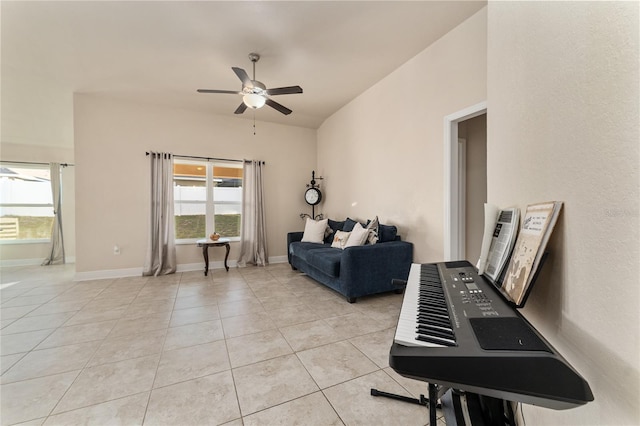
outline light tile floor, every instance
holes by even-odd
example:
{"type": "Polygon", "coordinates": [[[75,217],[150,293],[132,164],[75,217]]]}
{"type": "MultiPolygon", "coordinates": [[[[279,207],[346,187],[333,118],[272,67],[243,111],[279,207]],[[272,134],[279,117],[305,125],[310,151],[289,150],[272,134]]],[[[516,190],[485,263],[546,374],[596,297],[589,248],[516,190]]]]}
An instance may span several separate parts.
{"type": "MultiPolygon", "coordinates": [[[[343,297],[284,264],[262,267],[212,271],[207,278],[200,272],[187,272],[161,277],[139,277],[73,282],[74,265],[1,268],[0,343],[0,424],[57,425],[218,425],[427,425],[427,408],[369,395],[372,388],[415,397],[427,393],[427,384],[398,376],[388,365],[388,356],[403,296],[390,294],[362,298],[350,305],[343,297]]],[[[445,424],[439,411],[439,424],[445,424]]]]}

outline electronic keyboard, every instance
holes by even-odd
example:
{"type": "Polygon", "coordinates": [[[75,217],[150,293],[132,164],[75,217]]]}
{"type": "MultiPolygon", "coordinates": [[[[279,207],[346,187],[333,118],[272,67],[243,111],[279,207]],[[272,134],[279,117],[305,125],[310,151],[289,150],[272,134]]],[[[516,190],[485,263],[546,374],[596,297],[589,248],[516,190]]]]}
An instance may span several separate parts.
{"type": "Polygon", "coordinates": [[[566,409],[581,405],[593,400],[593,395],[588,384],[580,375],[500,293],[485,277],[478,275],[476,270],[467,260],[432,264],[413,264],[409,275],[389,361],[391,367],[402,376],[437,384],[443,387],[457,389],[506,400],[527,403],[555,409],[566,409]]]}

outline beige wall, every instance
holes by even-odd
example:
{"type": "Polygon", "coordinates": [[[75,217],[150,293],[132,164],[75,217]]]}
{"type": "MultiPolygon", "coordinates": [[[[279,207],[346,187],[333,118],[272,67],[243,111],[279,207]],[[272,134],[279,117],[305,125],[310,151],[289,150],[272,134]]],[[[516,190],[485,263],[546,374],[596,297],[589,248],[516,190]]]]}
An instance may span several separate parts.
{"type": "Polygon", "coordinates": [[[322,209],[328,217],[339,219],[347,217],[364,220],[378,216],[381,223],[397,225],[403,238],[414,243],[414,260],[420,262],[443,260],[444,180],[444,136],[443,117],[486,100],[486,7],[429,47],[326,120],[318,131],[318,169],[325,178],[325,198],[322,209]]]}
{"type": "Polygon", "coordinates": [[[486,99],[488,107],[487,139],[487,201],[505,207],[549,200],[564,200],[565,208],[550,243],[551,255],[523,313],[590,383],[596,401],[565,412],[525,405],[526,424],[639,424],[640,414],[637,399],[639,388],[639,240],[639,180],[638,3],[608,2],[491,2],[487,7],[330,117],[318,130],[318,167],[324,178],[326,200],[322,208],[331,217],[368,218],[378,214],[382,221],[397,224],[404,237],[416,245],[414,261],[440,261],[443,256],[443,117],[486,99]]]}
{"type": "MultiPolygon", "coordinates": [[[[74,164],[73,149],[22,143],[14,143],[6,141],[11,136],[3,134],[3,140],[0,146],[0,160],[5,161],[16,161],[45,163],[56,162],[74,164]]],[[[63,179],[62,183],[63,193],[63,231],[66,261],[73,262],[75,258],[75,171],[74,167],[65,167],[62,173],[63,179]]],[[[38,243],[18,244],[12,243],[8,244],[0,244],[0,265],[6,265],[40,264],[50,253],[51,243],[42,244],[38,243]]]]}
{"type": "MultiPolygon", "coordinates": [[[[170,151],[177,154],[237,159],[266,160],[265,191],[269,257],[286,259],[286,232],[304,227],[298,215],[306,209],[303,199],[305,184],[316,162],[316,136],[314,130],[261,122],[256,123],[256,136],[253,135],[253,120],[229,118],[193,111],[115,101],[87,95],[76,95],[74,101],[75,150],[77,185],[77,250],[76,271],[82,276],[89,276],[88,272],[116,270],[134,272],[141,271],[146,251],[148,214],[149,168],[145,150],[170,151]],[[113,255],[113,244],[119,244],[121,255],[113,255]]],[[[179,265],[202,265],[202,252],[193,244],[177,247],[177,260],[179,265]]],[[[214,262],[224,260],[224,250],[210,249],[210,260],[214,262]]],[[[232,243],[231,260],[237,259],[240,243],[232,243]]]]}
{"type": "Polygon", "coordinates": [[[524,406],[526,425],[627,425],[640,423],[639,386],[639,228],[639,89],[638,2],[490,2],[488,16],[488,200],[497,205],[517,204],[523,209],[527,203],[550,200],[564,200],[564,208],[550,245],[551,255],[524,311],[525,315],[589,382],[595,395],[595,401],[579,408],[563,412],[524,406]]]}

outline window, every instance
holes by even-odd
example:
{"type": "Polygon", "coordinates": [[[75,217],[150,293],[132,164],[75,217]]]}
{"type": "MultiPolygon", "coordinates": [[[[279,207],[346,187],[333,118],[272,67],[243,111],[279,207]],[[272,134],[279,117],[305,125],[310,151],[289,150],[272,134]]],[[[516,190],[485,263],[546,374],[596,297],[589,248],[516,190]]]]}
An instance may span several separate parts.
{"type": "Polygon", "coordinates": [[[48,241],[51,237],[52,224],[54,219],[52,194],[50,180],[50,171],[48,165],[30,165],[2,162],[0,166],[0,241],[26,242],[31,241],[48,241]]]}
{"type": "Polygon", "coordinates": [[[197,239],[203,238],[215,232],[219,233],[222,237],[239,238],[241,230],[242,192],[242,179],[243,169],[241,163],[231,162],[209,162],[184,160],[180,159],[174,161],[174,209],[176,238],[177,242],[191,242],[197,239]]]}

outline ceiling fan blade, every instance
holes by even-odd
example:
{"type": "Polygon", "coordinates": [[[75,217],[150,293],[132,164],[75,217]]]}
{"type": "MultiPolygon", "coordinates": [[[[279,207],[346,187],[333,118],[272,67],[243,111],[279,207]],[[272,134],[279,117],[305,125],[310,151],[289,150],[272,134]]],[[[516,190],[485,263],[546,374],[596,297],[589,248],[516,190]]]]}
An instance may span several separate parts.
{"type": "Polygon", "coordinates": [[[240,114],[244,113],[244,112],[247,108],[247,107],[244,103],[241,103],[235,111],[234,114],[240,114]]]}
{"type": "Polygon", "coordinates": [[[269,98],[266,98],[266,104],[282,113],[283,114],[288,115],[293,111],[289,109],[278,103],[274,101],[269,98]]]}
{"type": "Polygon", "coordinates": [[[290,86],[288,87],[284,87],[268,89],[266,91],[267,95],[272,96],[276,95],[293,94],[303,93],[303,89],[299,86],[290,86]]]}
{"type": "Polygon", "coordinates": [[[242,94],[242,92],[236,91],[223,90],[207,89],[197,89],[197,92],[200,93],[213,93],[232,94],[242,94]]]}
{"type": "Polygon", "coordinates": [[[244,86],[251,87],[253,86],[252,82],[245,70],[241,68],[237,67],[232,67],[232,69],[238,77],[242,82],[244,88],[244,86]]]}

